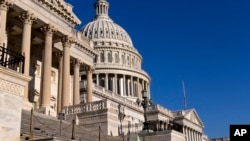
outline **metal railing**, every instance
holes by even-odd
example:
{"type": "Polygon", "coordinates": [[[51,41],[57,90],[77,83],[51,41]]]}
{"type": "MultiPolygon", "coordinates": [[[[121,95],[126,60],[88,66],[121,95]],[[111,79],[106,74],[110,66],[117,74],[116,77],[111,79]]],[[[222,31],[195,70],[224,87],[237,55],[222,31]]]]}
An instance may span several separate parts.
{"type": "Polygon", "coordinates": [[[0,46],[0,65],[16,71],[23,73],[24,71],[24,65],[25,57],[19,53],[15,51],[8,49],[2,46],[0,46]]]}

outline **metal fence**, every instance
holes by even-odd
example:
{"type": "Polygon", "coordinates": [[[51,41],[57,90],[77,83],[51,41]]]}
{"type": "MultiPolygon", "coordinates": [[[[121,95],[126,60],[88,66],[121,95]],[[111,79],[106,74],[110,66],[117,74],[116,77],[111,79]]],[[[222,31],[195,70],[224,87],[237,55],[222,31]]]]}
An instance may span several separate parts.
{"type": "Polygon", "coordinates": [[[5,48],[7,47],[1,46],[0,47],[0,65],[16,71],[23,73],[24,71],[24,65],[25,57],[19,53],[15,51],[5,48]]]}

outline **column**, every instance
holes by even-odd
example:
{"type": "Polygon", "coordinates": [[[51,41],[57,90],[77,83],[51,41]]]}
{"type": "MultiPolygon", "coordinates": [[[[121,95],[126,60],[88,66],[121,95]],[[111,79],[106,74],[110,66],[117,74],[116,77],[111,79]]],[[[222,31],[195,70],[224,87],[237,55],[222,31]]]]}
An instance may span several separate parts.
{"type": "Polygon", "coordinates": [[[80,67],[80,60],[76,59],[74,62],[74,78],[73,93],[73,105],[81,104],[80,103],[80,85],[79,87],[80,83],[80,78],[79,80],[80,74],[79,75],[80,67]]]}
{"type": "MultiPolygon", "coordinates": [[[[22,43],[22,51],[21,51],[25,58],[24,67],[25,68],[19,67],[24,70],[24,75],[25,75],[29,76],[30,66],[30,56],[31,34],[31,29],[33,21],[37,19],[36,18],[33,13],[31,13],[28,11],[24,12],[18,17],[23,21],[23,26],[22,43]]],[[[24,97],[23,97],[25,101],[28,101],[28,93],[29,89],[28,82],[24,90],[24,97]]]]}
{"type": "Polygon", "coordinates": [[[43,63],[42,72],[41,89],[41,100],[40,107],[42,108],[46,108],[50,107],[50,103],[51,85],[51,73],[52,55],[52,43],[53,33],[57,31],[56,30],[55,27],[49,24],[40,29],[45,33],[45,42],[44,53],[43,60],[42,65],[43,63]]]}
{"type": "Polygon", "coordinates": [[[96,74],[96,83],[98,87],[99,85],[99,74],[96,74]]]}
{"type": "Polygon", "coordinates": [[[131,76],[131,91],[130,89],[131,92],[130,94],[133,98],[134,94],[134,87],[133,76],[131,76]]]}
{"type": "Polygon", "coordinates": [[[137,97],[139,97],[140,93],[139,78],[137,76],[137,90],[136,94],[137,92],[137,97]]]}
{"type": "Polygon", "coordinates": [[[93,98],[92,89],[92,84],[93,80],[92,82],[92,76],[94,69],[93,67],[89,66],[87,67],[86,67],[87,81],[87,103],[93,102],[92,101],[92,96],[93,98]]]}
{"type": "Polygon", "coordinates": [[[123,75],[123,86],[124,90],[123,88],[124,91],[123,96],[127,96],[126,89],[126,77],[127,76],[123,75]]]}
{"type": "Polygon", "coordinates": [[[63,75],[62,79],[63,77],[62,84],[62,108],[66,106],[69,106],[70,104],[70,48],[73,41],[73,39],[67,36],[66,36],[61,39],[63,47],[63,75]]]}
{"type": "Polygon", "coordinates": [[[118,89],[117,80],[117,74],[115,74],[115,81],[114,79],[115,83],[115,86],[114,84],[115,90],[116,95],[118,93],[117,89],[118,91],[117,87],[118,89]]]}
{"type": "Polygon", "coordinates": [[[61,106],[62,94],[62,75],[63,67],[62,69],[63,65],[63,61],[62,52],[58,52],[57,54],[56,52],[56,57],[57,55],[59,63],[58,70],[58,87],[57,102],[57,112],[61,112],[62,110],[61,106]]]}
{"type": "Polygon", "coordinates": [[[6,26],[7,12],[9,7],[12,6],[13,3],[8,0],[1,0],[0,3],[0,28],[1,26],[0,31],[0,46],[3,46],[3,44],[6,44],[6,38],[7,40],[6,33],[6,26]]]}
{"type": "Polygon", "coordinates": [[[106,72],[105,77],[105,87],[108,91],[108,74],[106,72]]]}
{"type": "Polygon", "coordinates": [[[189,129],[188,127],[188,141],[192,141],[191,140],[190,127],[189,129]]]}

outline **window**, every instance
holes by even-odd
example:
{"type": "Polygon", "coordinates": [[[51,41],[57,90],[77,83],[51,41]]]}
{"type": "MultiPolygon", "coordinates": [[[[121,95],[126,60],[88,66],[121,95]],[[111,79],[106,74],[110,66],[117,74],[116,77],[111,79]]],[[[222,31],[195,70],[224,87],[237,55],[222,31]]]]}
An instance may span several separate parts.
{"type": "Polygon", "coordinates": [[[104,52],[101,52],[100,57],[100,62],[104,62],[105,60],[104,56],[104,52]]]}
{"type": "Polygon", "coordinates": [[[124,55],[122,55],[121,58],[122,60],[122,64],[125,64],[124,55]]]}
{"type": "Polygon", "coordinates": [[[115,62],[118,63],[119,63],[119,57],[117,52],[115,55],[115,62]]]}
{"type": "Polygon", "coordinates": [[[130,59],[128,55],[127,58],[127,64],[130,65],[130,59]]]}
{"type": "Polygon", "coordinates": [[[112,55],[110,51],[108,54],[108,62],[110,62],[111,64],[112,60],[112,55]]]}

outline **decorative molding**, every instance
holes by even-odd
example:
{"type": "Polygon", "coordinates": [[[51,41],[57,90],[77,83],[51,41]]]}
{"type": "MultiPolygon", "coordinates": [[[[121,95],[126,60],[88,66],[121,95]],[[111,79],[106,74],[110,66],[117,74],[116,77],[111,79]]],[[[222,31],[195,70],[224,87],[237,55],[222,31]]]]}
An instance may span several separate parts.
{"type": "Polygon", "coordinates": [[[9,82],[5,80],[0,79],[0,91],[5,91],[5,92],[13,94],[22,96],[23,94],[24,88],[25,87],[11,82],[9,82]]]}
{"type": "Polygon", "coordinates": [[[37,19],[37,16],[33,13],[32,13],[29,11],[24,11],[24,13],[23,11],[21,15],[19,15],[19,18],[25,23],[30,24],[34,23],[32,22],[37,19]]]}
{"type": "Polygon", "coordinates": [[[72,11],[72,6],[61,0],[33,0],[41,6],[49,10],[54,13],[54,14],[59,16],[60,18],[74,26],[79,25],[81,22],[75,15],[72,11]]]}
{"type": "Polygon", "coordinates": [[[53,33],[57,32],[57,28],[54,26],[50,24],[45,25],[44,27],[40,28],[42,32],[43,32],[47,35],[48,35],[52,36],[53,34],[53,33]]]}

